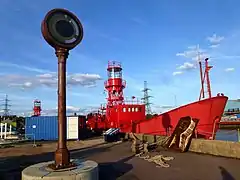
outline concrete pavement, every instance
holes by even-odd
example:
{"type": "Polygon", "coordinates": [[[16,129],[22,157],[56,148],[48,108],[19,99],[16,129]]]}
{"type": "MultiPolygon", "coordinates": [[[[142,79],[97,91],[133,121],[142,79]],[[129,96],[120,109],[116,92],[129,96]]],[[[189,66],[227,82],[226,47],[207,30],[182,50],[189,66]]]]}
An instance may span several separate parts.
{"type": "MultiPolygon", "coordinates": [[[[236,180],[240,179],[240,172],[239,170],[240,160],[209,156],[210,155],[202,155],[191,153],[181,153],[161,150],[160,154],[174,157],[174,160],[168,162],[171,166],[168,168],[157,168],[155,164],[134,156],[130,150],[131,143],[126,142],[119,144],[101,144],[91,148],[87,148],[80,150],[73,150],[71,153],[71,158],[82,158],[95,161],[99,163],[100,174],[100,179],[105,180],[112,180],[116,179],[125,180],[236,180]]],[[[48,161],[53,159],[53,153],[44,153],[39,155],[12,157],[4,158],[0,159],[0,180],[20,180],[21,172],[25,167],[39,162],[48,161]]]]}

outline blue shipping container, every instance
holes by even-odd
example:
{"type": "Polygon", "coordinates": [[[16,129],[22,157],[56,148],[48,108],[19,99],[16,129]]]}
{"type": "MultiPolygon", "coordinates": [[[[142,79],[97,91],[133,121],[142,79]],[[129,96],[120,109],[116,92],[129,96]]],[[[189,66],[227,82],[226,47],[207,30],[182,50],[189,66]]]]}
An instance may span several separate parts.
{"type": "Polygon", "coordinates": [[[58,138],[58,117],[56,116],[37,116],[35,117],[26,117],[25,120],[25,131],[26,137],[33,139],[35,135],[35,140],[57,140],[58,138]]]}
{"type": "Polygon", "coordinates": [[[236,114],[237,118],[240,118],[240,114],[236,114]]]}

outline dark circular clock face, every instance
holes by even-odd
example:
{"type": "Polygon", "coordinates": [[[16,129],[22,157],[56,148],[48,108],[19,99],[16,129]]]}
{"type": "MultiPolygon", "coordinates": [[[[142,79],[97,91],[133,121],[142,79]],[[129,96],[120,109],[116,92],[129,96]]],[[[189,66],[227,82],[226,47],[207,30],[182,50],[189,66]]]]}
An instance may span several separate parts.
{"type": "Polygon", "coordinates": [[[61,20],[57,22],[56,25],[56,29],[57,33],[63,37],[67,38],[72,36],[74,33],[74,29],[70,23],[66,21],[62,20],[61,20]]]}
{"type": "Polygon", "coordinates": [[[49,13],[45,19],[45,21],[47,29],[47,33],[50,37],[52,40],[51,44],[62,47],[68,47],[70,48],[76,46],[82,39],[83,35],[83,31],[82,26],[78,19],[72,14],[71,13],[64,10],[58,10],[56,11],[51,12],[53,13],[49,13]]]}

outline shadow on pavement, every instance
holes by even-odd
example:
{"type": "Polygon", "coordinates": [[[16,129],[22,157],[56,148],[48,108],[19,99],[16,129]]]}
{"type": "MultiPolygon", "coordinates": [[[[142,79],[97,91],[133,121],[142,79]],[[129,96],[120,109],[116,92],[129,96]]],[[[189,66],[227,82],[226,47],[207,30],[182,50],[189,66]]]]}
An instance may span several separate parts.
{"type": "Polygon", "coordinates": [[[134,155],[127,157],[116,162],[103,163],[99,163],[99,179],[102,180],[115,180],[120,177],[124,175],[126,173],[132,170],[133,168],[134,167],[130,164],[124,163],[126,162],[134,157],[134,155]]]}
{"type": "Polygon", "coordinates": [[[221,166],[219,166],[220,171],[221,169],[222,180],[235,180],[235,179],[226,169],[221,166]]]}
{"type": "MultiPolygon", "coordinates": [[[[34,164],[47,161],[51,161],[54,160],[54,152],[50,152],[48,153],[44,153],[36,155],[20,156],[1,158],[0,159],[0,180],[21,180],[21,171],[27,167],[34,164]]],[[[71,152],[71,158],[79,158],[83,159],[87,157],[96,153],[106,152],[110,148],[118,144],[113,144],[103,147],[96,147],[100,145],[97,145],[94,147],[83,148],[81,149],[69,151],[71,152]]]]}

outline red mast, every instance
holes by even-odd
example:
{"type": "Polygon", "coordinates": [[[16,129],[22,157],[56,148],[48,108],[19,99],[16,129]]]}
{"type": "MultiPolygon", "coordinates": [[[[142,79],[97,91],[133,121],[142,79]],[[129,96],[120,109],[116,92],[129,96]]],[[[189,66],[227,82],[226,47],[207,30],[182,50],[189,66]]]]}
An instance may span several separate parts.
{"type": "Polygon", "coordinates": [[[40,116],[41,114],[41,101],[36,99],[35,101],[34,99],[34,106],[33,110],[34,112],[34,116],[40,116]]]}
{"type": "Polygon", "coordinates": [[[209,58],[206,58],[205,61],[205,70],[207,83],[208,95],[209,99],[210,98],[212,97],[211,92],[211,88],[209,74],[210,69],[214,66],[209,66],[208,63],[209,58]]]}
{"type": "Polygon", "coordinates": [[[204,88],[205,80],[208,82],[206,82],[207,84],[208,98],[211,98],[212,97],[211,92],[211,87],[209,73],[210,69],[214,66],[209,66],[208,62],[209,58],[206,58],[205,61],[205,69],[203,78],[202,76],[202,65],[200,60],[199,62],[200,68],[201,84],[202,87],[200,93],[199,100],[202,100],[200,99],[205,97],[204,94],[205,96],[204,92],[205,94],[204,88]]]}
{"type": "Polygon", "coordinates": [[[122,68],[120,63],[115,61],[110,61],[109,60],[107,69],[108,75],[108,79],[104,84],[107,91],[108,91],[107,106],[110,107],[114,105],[118,105],[123,104],[124,98],[123,94],[123,90],[126,86],[126,81],[122,79],[122,68]]]}
{"type": "Polygon", "coordinates": [[[201,85],[201,91],[199,99],[200,101],[201,97],[201,95],[203,99],[205,97],[203,92],[205,92],[204,89],[204,82],[203,78],[202,65],[201,61],[199,61],[200,71],[201,85]]]}

